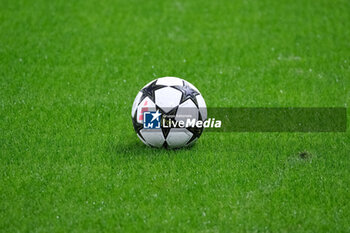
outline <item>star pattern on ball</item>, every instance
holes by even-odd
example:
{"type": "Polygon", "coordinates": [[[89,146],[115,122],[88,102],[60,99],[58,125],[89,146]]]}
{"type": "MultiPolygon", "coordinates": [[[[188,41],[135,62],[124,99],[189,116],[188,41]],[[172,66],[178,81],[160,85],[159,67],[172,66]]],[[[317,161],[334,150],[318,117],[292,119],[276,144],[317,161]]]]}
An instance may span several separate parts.
{"type": "Polygon", "coordinates": [[[144,140],[144,136],[143,138],[142,134],[140,134],[140,130],[143,129],[143,124],[137,122],[137,114],[135,114],[132,118],[133,126],[136,133],[144,140]]]}
{"type": "MultiPolygon", "coordinates": [[[[159,111],[160,111],[162,116],[161,124],[163,124],[163,123],[164,121],[168,123],[171,122],[175,122],[176,113],[178,108],[178,106],[177,106],[169,111],[167,112],[163,111],[160,107],[156,106],[158,112],[159,111]]],[[[169,133],[171,128],[164,128],[163,125],[162,126],[161,128],[164,136],[166,139],[169,133]]]]}
{"type": "Polygon", "coordinates": [[[136,98],[138,103],[132,108],[137,110],[132,112],[132,120],[134,128],[141,141],[147,145],[154,147],[172,148],[179,148],[192,145],[201,135],[203,131],[203,127],[197,127],[196,125],[192,125],[183,127],[179,126],[176,119],[182,115],[185,108],[191,107],[196,115],[195,120],[203,120],[202,114],[198,105],[206,105],[201,102],[201,95],[198,90],[185,80],[180,81],[170,77],[169,78],[165,77],[160,80],[157,79],[151,82],[147,86],[140,90],[140,94],[136,98]],[[143,113],[144,108],[140,107],[141,102],[144,106],[153,105],[152,109],[146,109],[152,113],[152,120],[158,119],[160,116],[161,122],[160,132],[158,129],[153,134],[151,129],[145,131],[148,127],[144,127],[142,117],[140,117],[143,113]]]}
{"type": "MultiPolygon", "coordinates": [[[[199,138],[201,135],[203,131],[203,127],[198,127],[194,126],[196,127],[187,127],[186,129],[189,131],[193,134],[189,141],[188,140],[187,145],[190,144],[191,144],[191,142],[199,138]]],[[[202,120],[202,117],[200,113],[199,112],[198,120],[202,120]]]]}
{"type": "Polygon", "coordinates": [[[186,82],[183,81],[183,86],[170,86],[181,92],[182,92],[182,96],[180,102],[180,104],[184,102],[189,99],[191,99],[196,106],[198,107],[198,103],[196,97],[198,95],[200,95],[201,94],[189,86],[186,82]]]}
{"type": "Polygon", "coordinates": [[[141,90],[142,94],[141,99],[140,97],[140,102],[147,97],[150,98],[155,104],[155,91],[164,87],[167,87],[164,85],[157,85],[157,80],[156,80],[149,85],[141,90]]]}

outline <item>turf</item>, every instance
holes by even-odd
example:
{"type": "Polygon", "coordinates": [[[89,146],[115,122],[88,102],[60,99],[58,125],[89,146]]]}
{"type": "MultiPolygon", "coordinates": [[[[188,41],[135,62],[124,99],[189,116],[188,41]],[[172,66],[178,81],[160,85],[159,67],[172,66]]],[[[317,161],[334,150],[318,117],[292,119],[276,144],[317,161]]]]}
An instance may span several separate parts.
{"type": "Polygon", "coordinates": [[[130,115],[132,101],[141,87],[153,79],[164,76],[177,76],[190,81],[201,91],[209,107],[347,107],[350,103],[350,2],[346,0],[238,0],[198,1],[194,0],[164,1],[134,1],[88,0],[66,1],[22,0],[16,1],[0,0],[0,101],[1,105],[0,118],[0,232],[311,232],[350,232],[350,198],[350,133],[204,133],[193,148],[173,151],[148,148],[140,142],[133,130],[130,115]]]}

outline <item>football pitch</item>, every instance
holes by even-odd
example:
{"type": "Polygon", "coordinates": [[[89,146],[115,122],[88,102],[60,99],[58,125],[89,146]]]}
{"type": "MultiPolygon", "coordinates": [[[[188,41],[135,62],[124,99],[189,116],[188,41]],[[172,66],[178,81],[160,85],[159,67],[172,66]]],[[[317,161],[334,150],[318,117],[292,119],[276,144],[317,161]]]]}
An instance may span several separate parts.
{"type": "Polygon", "coordinates": [[[275,132],[205,132],[193,147],[176,150],[156,149],[145,146],[135,134],[131,120],[131,107],[137,93],[147,83],[156,78],[167,76],[179,77],[189,81],[199,89],[209,107],[348,107],[350,103],[350,0],[226,0],[210,1],[188,0],[121,1],[103,0],[50,1],[40,0],[0,0],[0,120],[0,232],[350,232],[350,131],[321,133],[275,132]]]}

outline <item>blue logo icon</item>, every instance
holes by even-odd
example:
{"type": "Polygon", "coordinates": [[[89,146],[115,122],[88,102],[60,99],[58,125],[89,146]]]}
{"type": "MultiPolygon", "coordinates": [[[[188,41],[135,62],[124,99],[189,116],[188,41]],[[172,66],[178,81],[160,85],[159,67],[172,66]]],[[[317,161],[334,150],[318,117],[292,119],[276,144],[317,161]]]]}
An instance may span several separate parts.
{"type": "Polygon", "coordinates": [[[156,112],[146,112],[142,113],[145,115],[143,117],[144,121],[143,125],[145,129],[159,129],[161,125],[160,123],[160,119],[161,113],[160,114],[158,109],[156,112]]]}

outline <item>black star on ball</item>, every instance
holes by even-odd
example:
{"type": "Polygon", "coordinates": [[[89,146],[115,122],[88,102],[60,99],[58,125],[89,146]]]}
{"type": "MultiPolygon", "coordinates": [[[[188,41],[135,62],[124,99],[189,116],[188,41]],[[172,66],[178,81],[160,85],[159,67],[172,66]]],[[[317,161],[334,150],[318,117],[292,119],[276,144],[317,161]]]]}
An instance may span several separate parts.
{"type": "Polygon", "coordinates": [[[142,94],[140,101],[140,102],[147,97],[149,97],[155,104],[155,91],[164,87],[167,87],[163,85],[158,85],[156,84],[157,80],[153,82],[149,85],[141,90],[142,94]]]}
{"type": "MultiPolygon", "coordinates": [[[[187,127],[186,129],[189,131],[193,134],[189,141],[188,140],[187,145],[189,144],[196,139],[198,139],[201,135],[203,131],[203,127],[199,127],[195,126],[193,127],[187,127]]],[[[198,121],[199,120],[203,120],[201,115],[199,111],[198,121]]]]}
{"type": "Polygon", "coordinates": [[[175,122],[176,113],[178,108],[178,106],[177,106],[169,111],[167,112],[163,111],[160,107],[156,106],[157,109],[160,113],[161,111],[162,117],[161,123],[162,125],[162,131],[165,138],[167,137],[169,133],[171,128],[174,128],[170,125],[175,122]],[[172,127],[164,127],[163,123],[169,124],[167,125],[172,127]]]}
{"type": "Polygon", "coordinates": [[[200,94],[200,93],[195,90],[188,85],[187,83],[183,82],[183,86],[172,86],[172,88],[174,88],[182,92],[182,96],[181,99],[180,104],[184,102],[189,99],[191,99],[198,108],[198,103],[196,97],[196,96],[200,94]]]}

